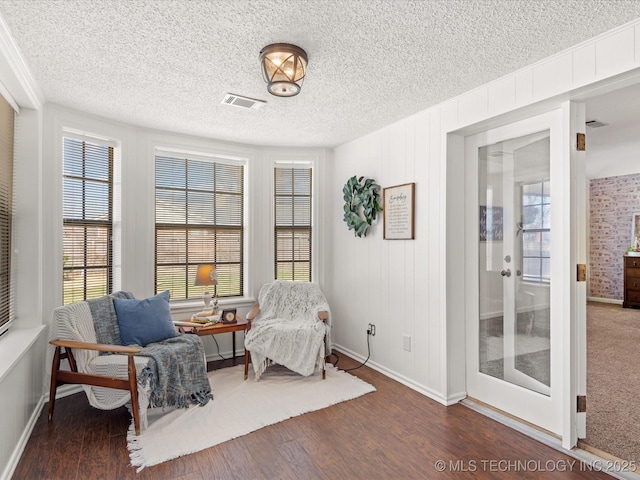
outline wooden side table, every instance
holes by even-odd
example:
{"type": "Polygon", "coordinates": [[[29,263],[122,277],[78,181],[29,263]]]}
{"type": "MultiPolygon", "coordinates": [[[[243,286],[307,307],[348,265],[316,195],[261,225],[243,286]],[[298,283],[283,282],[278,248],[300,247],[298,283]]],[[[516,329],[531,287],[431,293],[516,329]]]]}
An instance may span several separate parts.
{"type": "MultiPolygon", "coordinates": [[[[246,319],[239,315],[236,315],[237,322],[229,324],[217,323],[213,325],[204,326],[188,321],[174,321],[174,323],[183,333],[196,334],[199,336],[213,335],[225,333],[232,333],[232,348],[234,364],[235,366],[236,352],[236,342],[235,333],[239,331],[246,332],[249,323],[246,319]]],[[[245,349],[244,359],[245,363],[245,371],[247,368],[248,355],[245,349]]]]}

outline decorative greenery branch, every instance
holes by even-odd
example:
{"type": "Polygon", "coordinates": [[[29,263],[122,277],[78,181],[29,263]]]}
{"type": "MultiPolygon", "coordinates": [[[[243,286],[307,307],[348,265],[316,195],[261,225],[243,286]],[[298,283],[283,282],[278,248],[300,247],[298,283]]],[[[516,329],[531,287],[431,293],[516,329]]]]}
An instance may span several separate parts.
{"type": "Polygon", "coordinates": [[[382,211],[379,201],[379,194],[380,186],[372,179],[367,179],[362,183],[364,176],[359,177],[353,176],[347,182],[343,188],[344,200],[344,220],[347,224],[348,228],[354,230],[354,235],[360,237],[365,236],[369,227],[376,218],[378,212],[382,211]]]}

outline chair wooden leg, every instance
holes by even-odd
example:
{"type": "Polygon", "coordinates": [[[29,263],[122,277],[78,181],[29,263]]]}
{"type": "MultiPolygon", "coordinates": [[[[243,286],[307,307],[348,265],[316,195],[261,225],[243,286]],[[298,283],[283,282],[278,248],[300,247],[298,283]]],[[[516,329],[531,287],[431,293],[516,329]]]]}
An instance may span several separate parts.
{"type": "Polygon", "coordinates": [[[326,333],[323,340],[322,353],[323,351],[323,357],[322,376],[323,381],[326,377],[326,333]]]}
{"type": "Polygon", "coordinates": [[[71,349],[65,347],[65,357],[63,357],[67,359],[71,371],[76,372],[78,371],[76,362],[73,354],[71,349]]]}
{"type": "Polygon", "coordinates": [[[136,372],[134,357],[133,355],[128,355],[128,369],[129,387],[131,398],[131,405],[135,431],[135,435],[140,435],[140,422],[139,407],[136,372]]]}
{"type": "Polygon", "coordinates": [[[48,422],[51,422],[53,414],[55,402],[56,393],[58,384],[57,377],[57,372],[59,368],[60,362],[60,347],[56,347],[53,359],[52,366],[50,388],[50,394],[48,410],[48,422]]]}
{"type": "Polygon", "coordinates": [[[245,347],[244,356],[244,380],[247,380],[248,378],[248,373],[249,355],[249,351],[245,350],[247,349],[245,347]]]}

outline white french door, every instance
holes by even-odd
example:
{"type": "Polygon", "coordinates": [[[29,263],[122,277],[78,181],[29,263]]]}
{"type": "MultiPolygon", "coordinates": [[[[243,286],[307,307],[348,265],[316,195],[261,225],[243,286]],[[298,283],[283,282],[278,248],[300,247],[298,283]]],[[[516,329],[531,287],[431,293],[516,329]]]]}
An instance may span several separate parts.
{"type": "Polygon", "coordinates": [[[562,168],[565,142],[562,111],[558,110],[468,137],[465,141],[465,207],[467,286],[466,290],[467,394],[472,397],[556,434],[563,435],[563,376],[567,366],[562,351],[563,338],[562,293],[567,285],[562,268],[557,268],[564,260],[563,244],[569,240],[561,222],[568,222],[567,193],[563,187],[566,173],[562,168]]]}

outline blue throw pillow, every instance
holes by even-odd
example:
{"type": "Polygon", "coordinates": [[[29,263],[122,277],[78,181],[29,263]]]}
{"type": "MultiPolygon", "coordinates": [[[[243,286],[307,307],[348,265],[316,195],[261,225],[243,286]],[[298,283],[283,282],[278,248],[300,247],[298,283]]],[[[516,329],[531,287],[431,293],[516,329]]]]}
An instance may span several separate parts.
{"type": "Polygon", "coordinates": [[[113,299],[119,327],[121,340],[123,345],[138,345],[143,347],[151,343],[158,342],[178,335],[172,321],[169,302],[169,290],[143,300],[115,298],[113,299]]]}

